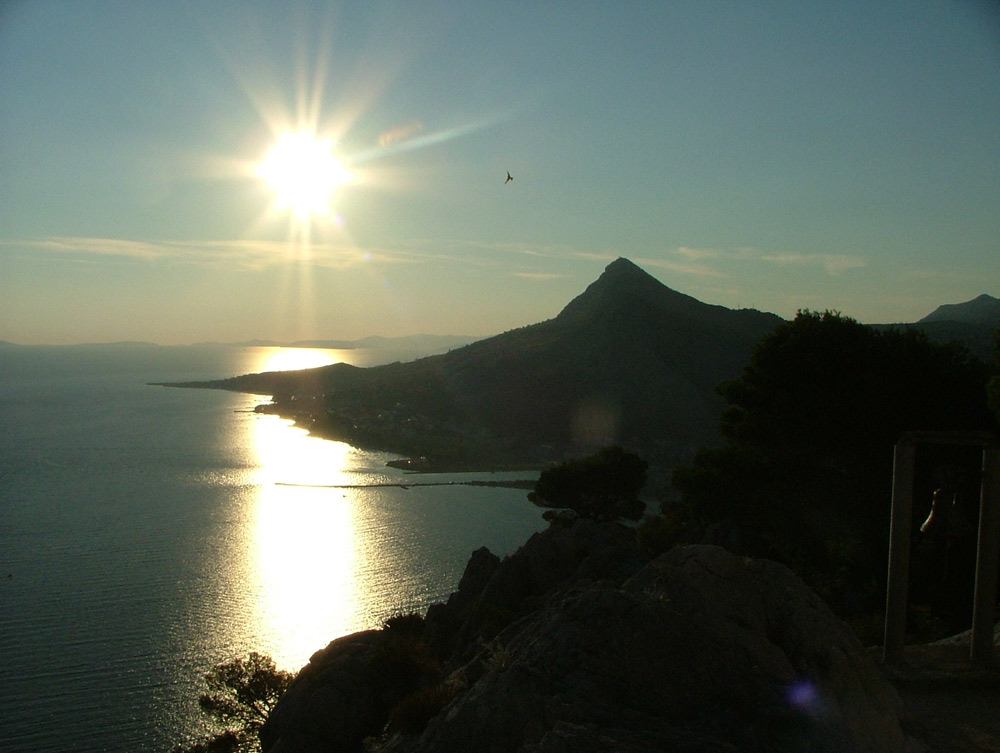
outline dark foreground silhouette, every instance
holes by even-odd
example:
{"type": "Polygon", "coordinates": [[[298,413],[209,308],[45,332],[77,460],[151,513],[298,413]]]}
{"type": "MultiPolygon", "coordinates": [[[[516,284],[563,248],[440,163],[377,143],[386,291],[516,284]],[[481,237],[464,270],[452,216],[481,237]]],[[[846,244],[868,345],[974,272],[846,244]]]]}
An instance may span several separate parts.
{"type": "Polygon", "coordinates": [[[879,751],[904,753],[901,699],[851,631],[789,570],[773,562],[736,557],[715,546],[680,547],[652,559],[639,548],[632,527],[581,519],[534,535],[517,553],[501,561],[484,549],[473,554],[457,590],[446,603],[432,606],[424,619],[414,614],[388,622],[386,628],[345,636],[315,654],[276,706],[260,732],[264,753],[303,753],[368,750],[373,752],[518,751],[879,751]]]}

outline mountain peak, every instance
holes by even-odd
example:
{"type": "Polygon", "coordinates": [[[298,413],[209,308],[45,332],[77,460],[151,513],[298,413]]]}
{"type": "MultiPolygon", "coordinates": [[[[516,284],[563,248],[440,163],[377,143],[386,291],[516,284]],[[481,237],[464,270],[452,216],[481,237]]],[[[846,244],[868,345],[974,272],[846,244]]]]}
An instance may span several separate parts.
{"type": "Polygon", "coordinates": [[[918,322],[922,323],[940,321],[946,321],[982,324],[992,327],[1000,325],[1000,300],[985,293],[967,302],[955,304],[943,304],[918,322]]]}
{"type": "Polygon", "coordinates": [[[653,305],[658,308],[683,309],[708,306],[691,297],[672,290],[628,259],[621,257],[607,266],[599,278],[565,307],[557,318],[562,319],[605,315],[612,310],[637,304],[653,305]]]}
{"type": "Polygon", "coordinates": [[[314,430],[355,443],[362,441],[402,454],[433,456],[436,463],[540,464],[613,443],[672,462],[694,448],[715,441],[722,404],[714,386],[739,374],[755,343],[782,321],[776,315],[706,304],[668,288],[627,259],[617,259],[555,318],[507,332],[436,356],[368,369],[326,367],[319,370],[252,375],[224,383],[227,387],[278,396],[269,412],[292,413],[301,410],[297,396],[325,396],[316,405],[314,430]]]}
{"type": "Polygon", "coordinates": [[[669,289],[651,275],[627,258],[620,257],[607,266],[596,282],[598,284],[602,284],[635,285],[654,285],[658,288],[669,289]]]}
{"type": "Polygon", "coordinates": [[[603,275],[611,275],[634,274],[645,276],[650,276],[637,265],[625,257],[620,257],[605,268],[603,275]]]}

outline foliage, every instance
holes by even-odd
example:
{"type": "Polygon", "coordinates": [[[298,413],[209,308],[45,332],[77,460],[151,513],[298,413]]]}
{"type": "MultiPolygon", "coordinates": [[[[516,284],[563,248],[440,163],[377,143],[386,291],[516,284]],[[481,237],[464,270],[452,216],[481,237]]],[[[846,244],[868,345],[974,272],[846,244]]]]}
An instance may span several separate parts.
{"type": "Polygon", "coordinates": [[[993,375],[988,384],[988,398],[990,407],[999,423],[1000,421],[1000,328],[995,333],[994,338],[995,346],[993,364],[993,375]]]}
{"type": "Polygon", "coordinates": [[[651,555],[655,556],[667,551],[682,541],[686,527],[689,522],[687,511],[682,504],[661,501],[661,515],[648,515],[641,524],[636,527],[636,540],[640,547],[651,555]]]}
{"type": "Polygon", "coordinates": [[[247,753],[260,750],[258,733],[268,715],[294,678],[292,673],[278,670],[270,657],[253,651],[244,659],[238,657],[215,666],[203,679],[208,692],[199,696],[199,704],[202,710],[221,731],[191,746],[177,746],[173,753],[247,753]]]}
{"type": "Polygon", "coordinates": [[[583,459],[568,461],[542,471],[528,499],[541,507],[569,508],[582,517],[602,521],[623,519],[638,520],[646,507],[638,496],[645,482],[648,464],[637,455],[617,446],[605,447],[594,455],[583,459]]]}
{"type": "Polygon", "coordinates": [[[761,340],[741,376],[718,387],[728,406],[720,426],[726,445],[700,451],[690,465],[676,469],[672,479],[692,517],[705,523],[726,520],[733,524],[732,544],[745,553],[775,558],[793,567],[842,614],[859,614],[878,605],[879,580],[884,576],[891,487],[893,447],[901,432],[909,430],[983,430],[994,424],[985,403],[985,366],[956,344],[936,345],[916,330],[877,330],[835,313],[802,312],[761,340]]]}
{"type": "Polygon", "coordinates": [[[415,636],[420,636],[424,628],[424,617],[418,612],[398,612],[385,619],[382,626],[384,630],[398,634],[407,634],[415,636]]]}
{"type": "Polygon", "coordinates": [[[385,684],[381,693],[387,698],[397,699],[388,711],[388,727],[404,734],[414,734],[423,730],[429,720],[444,708],[454,697],[456,691],[442,683],[442,666],[424,638],[425,621],[420,613],[396,613],[384,621],[374,657],[374,665],[385,684]]]}
{"type": "Polygon", "coordinates": [[[865,448],[883,448],[886,439],[894,442],[899,431],[909,429],[983,429],[982,391],[984,374],[982,365],[957,344],[937,345],[917,330],[876,330],[829,311],[822,314],[805,311],[760,341],[741,377],[721,385],[720,391],[730,406],[721,424],[723,435],[733,443],[790,448],[801,438],[809,443],[803,454],[819,449],[829,454],[856,453],[852,445],[859,441],[865,442],[865,448]]]}
{"type": "Polygon", "coordinates": [[[422,732],[430,720],[444,709],[455,697],[457,693],[456,688],[440,683],[421,688],[408,695],[390,711],[388,724],[391,728],[403,734],[416,734],[422,732]]]}

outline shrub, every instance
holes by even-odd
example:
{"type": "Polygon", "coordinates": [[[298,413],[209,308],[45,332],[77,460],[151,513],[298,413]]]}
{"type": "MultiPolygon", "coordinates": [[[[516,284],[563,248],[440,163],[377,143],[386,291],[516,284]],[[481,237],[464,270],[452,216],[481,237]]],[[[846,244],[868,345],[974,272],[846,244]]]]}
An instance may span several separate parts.
{"type": "Polygon", "coordinates": [[[251,753],[260,750],[259,731],[271,710],[294,679],[293,673],[278,670],[270,657],[252,651],[245,660],[238,657],[216,666],[203,677],[208,691],[199,697],[200,708],[212,721],[212,725],[221,730],[189,746],[178,745],[173,753],[251,753]]]}
{"type": "Polygon", "coordinates": [[[645,483],[648,464],[637,455],[616,446],[604,448],[594,455],[580,460],[573,460],[548,468],[541,473],[529,498],[535,504],[544,507],[572,509],[579,517],[603,521],[620,519],[639,520],[646,506],[638,497],[645,483]]]}

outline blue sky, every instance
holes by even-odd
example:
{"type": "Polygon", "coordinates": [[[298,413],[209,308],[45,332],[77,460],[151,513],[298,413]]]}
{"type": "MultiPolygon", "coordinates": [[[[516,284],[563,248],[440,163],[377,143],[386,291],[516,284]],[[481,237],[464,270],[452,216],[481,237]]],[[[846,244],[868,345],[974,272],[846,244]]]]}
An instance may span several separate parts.
{"type": "Polygon", "coordinates": [[[866,322],[913,321],[940,305],[1000,292],[1000,6],[987,0],[734,2],[145,2],[15,0],[0,5],[0,339],[29,343],[147,340],[169,344],[211,340],[339,338],[422,333],[488,335],[551,318],[619,256],[630,258],[668,286],[709,303],[763,309],[789,318],[800,308],[837,310],[866,322]],[[256,169],[282,133],[305,130],[327,145],[352,179],[332,189],[321,214],[298,214],[276,204],[276,189],[256,169]]]}

